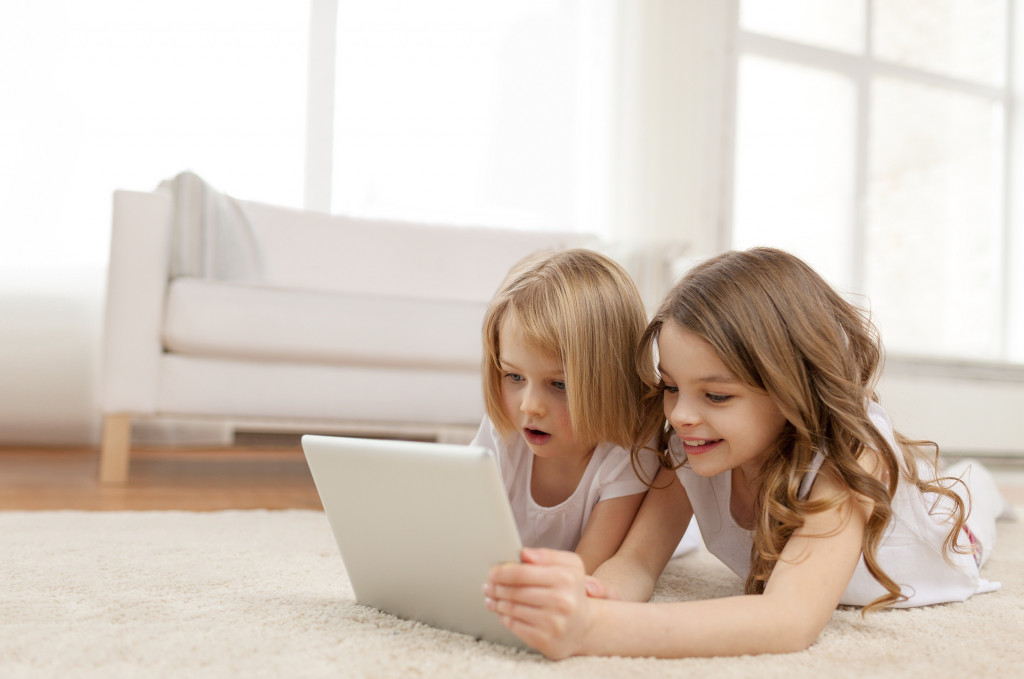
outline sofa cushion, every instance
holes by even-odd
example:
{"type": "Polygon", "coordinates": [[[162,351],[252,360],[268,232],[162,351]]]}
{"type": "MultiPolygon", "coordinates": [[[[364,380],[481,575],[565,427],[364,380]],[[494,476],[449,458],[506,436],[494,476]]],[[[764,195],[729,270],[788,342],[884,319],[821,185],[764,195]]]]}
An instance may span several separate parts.
{"type": "Polygon", "coordinates": [[[166,305],[163,339],[165,350],[186,355],[274,361],[400,367],[405,366],[479,369],[481,354],[481,325],[487,302],[432,300],[396,296],[310,292],[179,276],[171,282],[166,305]]]}
{"type": "Polygon", "coordinates": [[[352,424],[375,423],[389,425],[386,430],[392,437],[400,432],[403,425],[422,424],[454,425],[473,431],[479,424],[484,411],[478,370],[356,366],[217,359],[166,353],[161,360],[161,379],[158,386],[157,401],[159,412],[186,415],[198,413],[232,418],[239,421],[348,423],[352,424]]]}
{"type": "Polygon", "coordinates": [[[526,254],[539,250],[594,246],[595,238],[588,234],[423,224],[330,215],[244,201],[237,201],[259,250],[262,284],[274,287],[352,294],[368,294],[425,299],[460,300],[486,303],[497,289],[510,267],[526,254]]]}

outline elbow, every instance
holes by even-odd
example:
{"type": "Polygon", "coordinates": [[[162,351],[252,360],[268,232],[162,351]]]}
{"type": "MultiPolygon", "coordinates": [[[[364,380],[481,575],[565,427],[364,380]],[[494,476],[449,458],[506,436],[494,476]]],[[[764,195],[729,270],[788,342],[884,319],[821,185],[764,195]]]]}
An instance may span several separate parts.
{"type": "Polygon", "coordinates": [[[778,615],[775,620],[770,623],[776,631],[770,642],[770,653],[793,653],[806,650],[815,643],[829,619],[821,620],[816,616],[808,616],[806,611],[800,611],[788,606],[777,611],[778,615]]]}
{"type": "Polygon", "coordinates": [[[800,652],[809,649],[817,639],[820,631],[814,631],[795,629],[782,634],[772,651],[779,654],[800,652]]]}

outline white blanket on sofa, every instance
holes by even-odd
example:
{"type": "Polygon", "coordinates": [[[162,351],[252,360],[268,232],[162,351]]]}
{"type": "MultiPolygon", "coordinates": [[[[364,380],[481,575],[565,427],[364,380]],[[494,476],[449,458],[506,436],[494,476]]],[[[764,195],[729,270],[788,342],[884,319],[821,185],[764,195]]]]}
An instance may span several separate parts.
{"type": "Polygon", "coordinates": [[[260,251],[249,221],[237,200],[217,191],[196,174],[186,171],[160,184],[160,188],[171,192],[174,202],[170,270],[170,277],[185,276],[244,282],[260,281],[262,271],[260,251]]]}

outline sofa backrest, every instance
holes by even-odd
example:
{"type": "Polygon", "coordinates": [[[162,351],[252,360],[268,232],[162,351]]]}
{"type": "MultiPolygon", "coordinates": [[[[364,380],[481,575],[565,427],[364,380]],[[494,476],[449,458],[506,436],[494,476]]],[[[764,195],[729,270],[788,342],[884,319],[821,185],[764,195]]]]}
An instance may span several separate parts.
{"type": "Polygon", "coordinates": [[[526,255],[539,250],[590,246],[596,239],[584,234],[436,225],[335,216],[246,201],[237,201],[248,221],[260,251],[262,283],[279,288],[433,299],[487,302],[494,293],[511,266],[526,255]]]}

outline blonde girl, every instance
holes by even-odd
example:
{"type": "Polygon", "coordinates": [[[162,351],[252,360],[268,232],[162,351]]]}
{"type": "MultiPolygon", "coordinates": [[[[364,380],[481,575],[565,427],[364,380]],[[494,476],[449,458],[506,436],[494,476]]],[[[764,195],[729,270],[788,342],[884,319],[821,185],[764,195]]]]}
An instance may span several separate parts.
{"type": "MultiPolygon", "coordinates": [[[[642,384],[635,370],[635,353],[647,321],[643,305],[634,282],[620,265],[603,255],[585,248],[532,255],[514,266],[486,311],[483,327],[483,383],[486,413],[474,443],[494,450],[524,546],[575,550],[588,573],[614,554],[633,519],[647,488],[634,470],[630,452],[637,427],[642,384]]],[[[657,468],[657,458],[649,451],[639,453],[635,464],[651,473],[657,468]]]]}
{"type": "Polygon", "coordinates": [[[865,314],[848,303],[800,259],[779,250],[763,248],[720,255],[695,267],[670,292],[644,334],[637,366],[648,388],[644,398],[640,441],[657,437],[663,465],[619,551],[588,579],[574,555],[548,550],[523,550],[523,563],[496,566],[485,585],[486,604],[522,639],[554,659],[581,653],[672,657],[751,654],[802,650],[814,642],[839,603],[875,608],[958,601],[999,587],[978,574],[996,541],[995,518],[1007,509],[986,469],[976,464],[939,472],[935,449],[896,434],[873,392],[881,357],[880,341],[865,314]],[[695,516],[708,548],[745,581],[745,595],[702,601],[645,604],[690,516],[695,516]]]}

